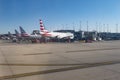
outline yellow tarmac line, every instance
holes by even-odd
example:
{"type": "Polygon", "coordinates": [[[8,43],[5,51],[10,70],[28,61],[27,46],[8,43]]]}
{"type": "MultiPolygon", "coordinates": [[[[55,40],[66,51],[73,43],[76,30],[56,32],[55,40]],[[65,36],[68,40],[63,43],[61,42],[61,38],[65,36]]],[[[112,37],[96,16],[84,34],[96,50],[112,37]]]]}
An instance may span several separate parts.
{"type": "Polygon", "coordinates": [[[85,50],[80,50],[70,51],[66,51],[66,53],[79,52],[87,52],[92,51],[96,51],[109,50],[119,50],[120,48],[106,48],[102,49],[97,49],[85,50]]]}
{"type": "Polygon", "coordinates": [[[5,76],[1,76],[0,79],[0,80],[4,79],[8,79],[17,78],[31,76],[36,75],[47,74],[51,73],[62,72],[72,70],[81,69],[93,67],[103,66],[108,65],[116,64],[120,63],[120,62],[115,61],[117,62],[108,61],[110,62],[95,63],[83,65],[70,67],[65,68],[53,69],[49,70],[39,71],[27,73],[17,74],[5,76]]]}

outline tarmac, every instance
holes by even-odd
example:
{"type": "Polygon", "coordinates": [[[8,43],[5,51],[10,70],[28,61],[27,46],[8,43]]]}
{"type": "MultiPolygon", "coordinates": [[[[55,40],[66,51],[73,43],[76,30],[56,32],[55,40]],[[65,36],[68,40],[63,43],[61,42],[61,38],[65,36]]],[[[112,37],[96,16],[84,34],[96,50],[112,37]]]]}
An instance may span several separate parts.
{"type": "Polygon", "coordinates": [[[23,44],[11,43],[3,41],[0,41],[0,80],[120,80],[120,42],[119,40],[117,41],[105,41],[89,43],[82,43],[78,42],[70,43],[51,43],[31,44],[27,44],[29,43],[23,44]]]}

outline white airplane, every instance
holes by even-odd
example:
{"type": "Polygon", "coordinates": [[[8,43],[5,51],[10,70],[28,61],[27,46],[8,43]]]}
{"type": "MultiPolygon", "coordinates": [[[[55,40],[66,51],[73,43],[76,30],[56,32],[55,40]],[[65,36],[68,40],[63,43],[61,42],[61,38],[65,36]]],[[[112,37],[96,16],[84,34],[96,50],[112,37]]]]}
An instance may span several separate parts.
{"type": "Polygon", "coordinates": [[[44,37],[48,37],[61,39],[66,38],[74,39],[74,34],[70,33],[71,32],[66,33],[62,32],[50,32],[47,30],[45,30],[45,26],[44,28],[43,23],[41,19],[40,21],[40,34],[44,36],[44,37]]]}
{"type": "Polygon", "coordinates": [[[27,34],[25,30],[20,26],[20,28],[19,26],[21,34],[20,37],[32,39],[40,39],[41,37],[41,35],[33,34],[35,35],[27,34]]]}

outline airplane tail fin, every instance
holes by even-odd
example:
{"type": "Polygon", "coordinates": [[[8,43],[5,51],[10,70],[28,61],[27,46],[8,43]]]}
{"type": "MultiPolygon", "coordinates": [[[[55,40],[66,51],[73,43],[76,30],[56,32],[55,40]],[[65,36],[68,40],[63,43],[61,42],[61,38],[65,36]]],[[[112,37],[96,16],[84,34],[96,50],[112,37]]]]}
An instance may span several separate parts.
{"type": "Polygon", "coordinates": [[[15,33],[17,37],[20,37],[20,33],[15,29],[15,33]]]}
{"type": "Polygon", "coordinates": [[[15,34],[19,34],[19,33],[15,28],[15,34]]]}
{"type": "Polygon", "coordinates": [[[26,34],[26,32],[21,26],[19,27],[20,29],[21,34],[26,34]]]}
{"type": "Polygon", "coordinates": [[[15,36],[9,32],[11,31],[8,31],[8,37],[11,39],[15,36]]]}
{"type": "Polygon", "coordinates": [[[8,31],[8,35],[11,39],[12,34],[8,31]]]}
{"type": "Polygon", "coordinates": [[[11,34],[8,30],[8,35],[12,35],[11,34]]]}
{"type": "Polygon", "coordinates": [[[40,30],[41,32],[45,32],[45,33],[49,31],[45,30],[45,28],[43,24],[43,22],[44,21],[40,20],[40,30]]]}
{"type": "Polygon", "coordinates": [[[28,35],[24,29],[20,26],[19,29],[20,27],[21,36],[25,37],[29,36],[28,35]]]}

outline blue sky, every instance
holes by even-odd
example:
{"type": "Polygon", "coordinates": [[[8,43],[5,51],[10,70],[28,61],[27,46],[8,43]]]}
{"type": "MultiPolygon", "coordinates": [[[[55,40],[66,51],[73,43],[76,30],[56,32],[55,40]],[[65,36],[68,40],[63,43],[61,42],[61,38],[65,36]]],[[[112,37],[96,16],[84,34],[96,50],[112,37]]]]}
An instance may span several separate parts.
{"type": "MultiPolygon", "coordinates": [[[[64,29],[73,29],[73,25],[75,28],[75,30],[79,30],[80,28],[80,22],[81,20],[82,30],[86,30],[86,22],[88,21],[89,28],[90,32],[92,30],[96,30],[96,27],[97,29],[99,31],[108,31],[106,30],[114,32],[116,31],[116,25],[117,23],[119,28],[120,27],[120,0],[0,0],[0,33],[6,33],[10,30],[13,34],[15,29],[19,30],[19,26],[22,26],[26,31],[26,32],[30,33],[35,29],[39,30],[39,19],[42,19],[46,28],[49,30],[64,29]],[[105,23],[105,27],[104,25],[105,23]],[[108,28],[109,26],[109,30],[108,28]]],[[[117,30],[120,31],[119,29],[117,30]]]]}

